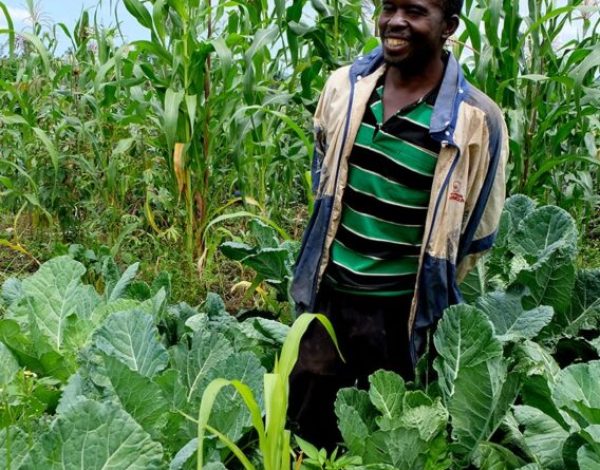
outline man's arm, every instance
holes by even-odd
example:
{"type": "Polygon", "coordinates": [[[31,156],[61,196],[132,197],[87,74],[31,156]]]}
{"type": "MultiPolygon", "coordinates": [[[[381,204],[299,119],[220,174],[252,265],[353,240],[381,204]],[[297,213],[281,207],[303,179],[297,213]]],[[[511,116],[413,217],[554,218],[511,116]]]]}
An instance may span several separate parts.
{"type": "Polygon", "coordinates": [[[311,165],[311,176],[313,196],[317,193],[321,179],[322,167],[328,149],[327,130],[327,118],[329,105],[332,93],[333,93],[331,84],[332,76],[327,81],[321,93],[313,118],[314,147],[312,164],[311,165]]]}
{"type": "Polygon", "coordinates": [[[314,145],[313,158],[311,166],[311,182],[313,195],[316,195],[319,185],[322,166],[327,150],[326,130],[321,120],[316,117],[322,113],[322,105],[324,98],[324,94],[322,94],[319,100],[319,103],[313,121],[314,145]]]}
{"type": "Polygon", "coordinates": [[[349,86],[348,79],[349,67],[347,66],[336,70],[329,77],[321,93],[318,104],[313,117],[314,143],[313,159],[311,167],[312,189],[316,196],[319,192],[319,187],[323,186],[327,177],[328,165],[332,165],[327,159],[327,155],[330,145],[332,145],[336,129],[339,129],[340,123],[345,121],[345,115],[340,113],[340,109],[347,110],[347,94],[339,93],[339,88],[349,86]]]}
{"type": "Polygon", "coordinates": [[[459,263],[457,267],[457,281],[460,283],[477,262],[481,256],[487,252],[492,246],[496,237],[499,223],[506,197],[506,179],[505,174],[509,148],[507,126],[498,108],[490,120],[489,135],[490,145],[482,146],[482,151],[486,151],[490,154],[482,161],[487,161],[489,165],[485,181],[479,195],[479,200],[475,207],[473,217],[480,218],[473,236],[460,246],[459,257],[459,263]]]}

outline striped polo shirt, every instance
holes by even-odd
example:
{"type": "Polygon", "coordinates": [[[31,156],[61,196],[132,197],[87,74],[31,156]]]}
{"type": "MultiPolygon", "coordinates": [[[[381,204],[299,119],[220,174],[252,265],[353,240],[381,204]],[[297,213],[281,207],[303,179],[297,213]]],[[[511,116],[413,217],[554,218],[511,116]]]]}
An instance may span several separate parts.
{"type": "Polygon", "coordinates": [[[383,123],[383,76],[370,98],[350,156],[348,180],[343,199],[342,218],[331,248],[330,262],[326,271],[326,280],[336,290],[362,295],[381,296],[400,296],[414,293],[419,257],[435,167],[441,145],[430,137],[429,128],[437,91],[435,90],[415,103],[400,110],[383,123]]]}

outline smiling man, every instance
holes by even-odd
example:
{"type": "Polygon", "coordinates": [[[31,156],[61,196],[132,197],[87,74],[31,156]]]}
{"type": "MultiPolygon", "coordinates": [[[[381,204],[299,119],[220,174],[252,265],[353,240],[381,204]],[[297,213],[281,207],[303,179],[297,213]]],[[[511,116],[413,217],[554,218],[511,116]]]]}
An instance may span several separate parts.
{"type": "Polygon", "coordinates": [[[383,0],[379,23],[382,46],[353,64],[333,72],[324,89],[314,117],[316,141],[312,170],[315,205],[297,262],[292,292],[299,311],[322,312],[332,321],[346,363],[342,362],[322,326],[313,324],[302,341],[299,359],[291,380],[290,418],[298,424],[298,434],[314,443],[331,449],[340,439],[332,406],[339,388],[349,386],[367,387],[369,375],[380,368],[396,371],[408,380],[413,378],[416,361],[427,348],[432,331],[446,307],[462,301],[458,285],[480,255],[493,244],[505,196],[504,172],[508,148],[506,127],[500,110],[490,99],[466,81],[455,58],[443,49],[447,40],[457,29],[462,0],[383,0]]]}

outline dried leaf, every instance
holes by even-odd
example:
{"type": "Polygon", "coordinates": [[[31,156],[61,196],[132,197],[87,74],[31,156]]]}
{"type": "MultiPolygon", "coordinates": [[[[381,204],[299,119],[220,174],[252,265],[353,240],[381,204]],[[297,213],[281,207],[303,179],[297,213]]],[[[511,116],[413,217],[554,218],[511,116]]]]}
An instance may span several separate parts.
{"type": "Polygon", "coordinates": [[[186,174],[184,158],[184,151],[185,145],[182,143],[175,143],[173,155],[173,165],[178,186],[179,194],[183,192],[185,186],[186,180],[186,174]]]}

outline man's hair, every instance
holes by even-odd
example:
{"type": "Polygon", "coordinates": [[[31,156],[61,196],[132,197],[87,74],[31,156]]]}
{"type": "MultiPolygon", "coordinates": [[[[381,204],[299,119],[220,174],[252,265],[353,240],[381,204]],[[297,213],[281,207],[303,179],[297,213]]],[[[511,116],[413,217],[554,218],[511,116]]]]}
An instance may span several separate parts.
{"type": "Polygon", "coordinates": [[[449,18],[454,15],[460,15],[462,8],[464,0],[442,0],[444,13],[446,18],[449,18]]]}

